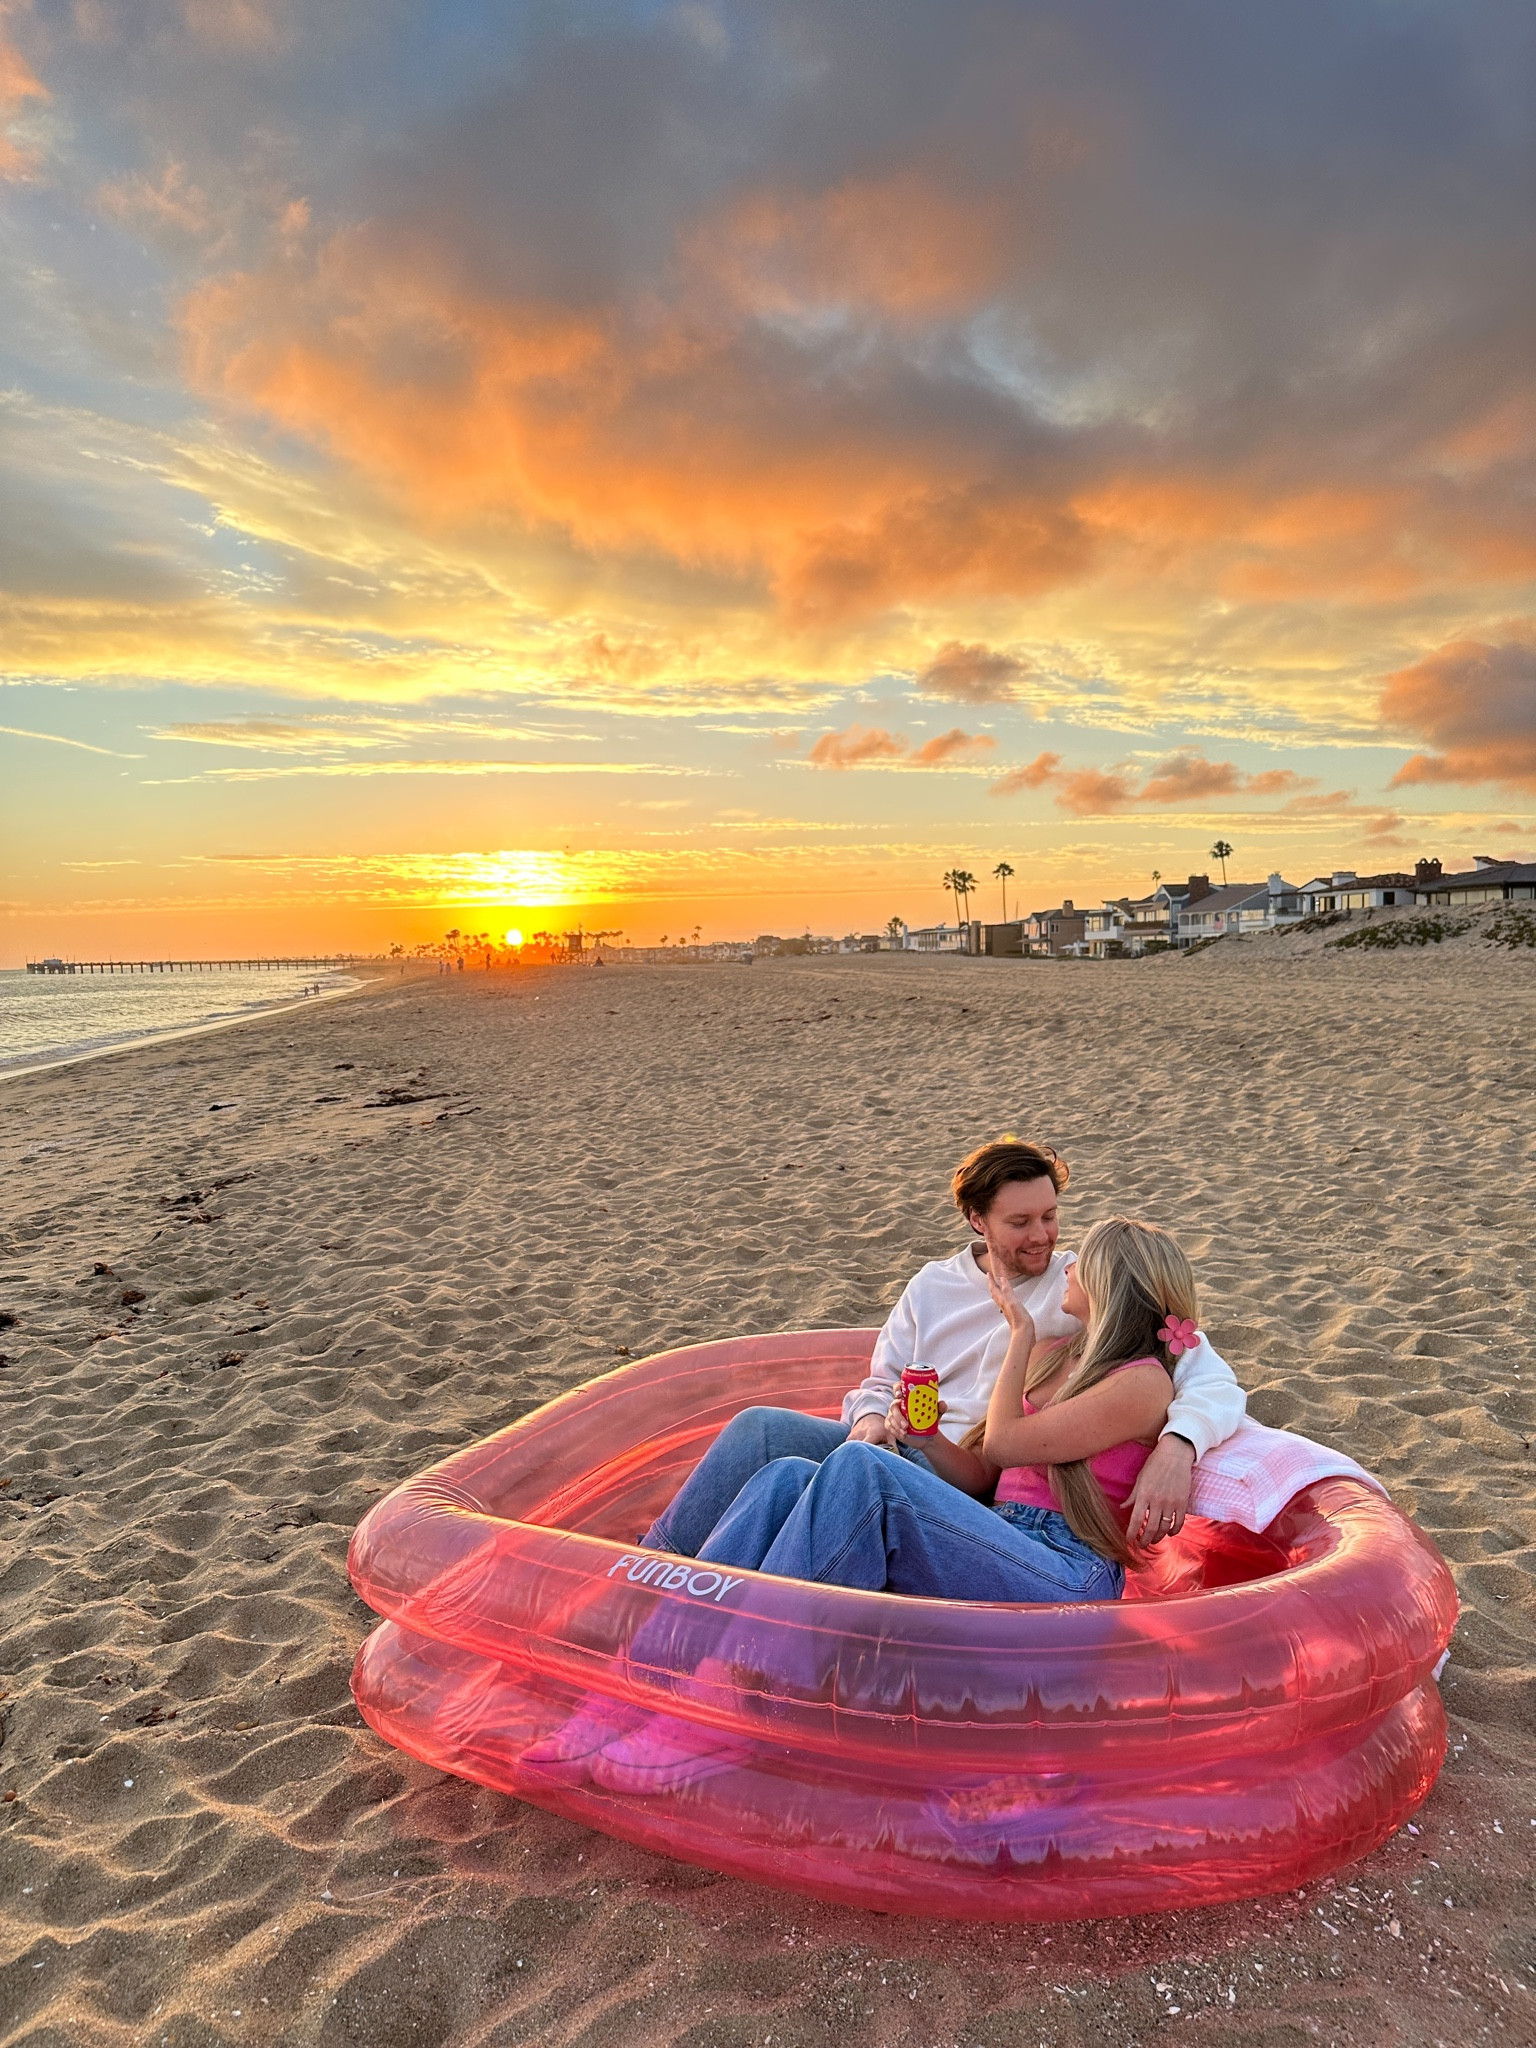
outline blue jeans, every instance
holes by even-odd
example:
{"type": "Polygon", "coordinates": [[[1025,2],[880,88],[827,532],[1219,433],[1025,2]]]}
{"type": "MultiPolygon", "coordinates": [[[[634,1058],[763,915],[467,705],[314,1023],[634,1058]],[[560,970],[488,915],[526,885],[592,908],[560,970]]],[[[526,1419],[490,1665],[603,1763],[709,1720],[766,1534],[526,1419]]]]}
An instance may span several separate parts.
{"type": "MultiPolygon", "coordinates": [[[[639,1540],[642,1547],[685,1556],[701,1556],[701,1547],[751,1478],[776,1461],[787,1458],[818,1464],[848,1440],[848,1425],[792,1410],[763,1407],[743,1410],[728,1423],[668,1507],[639,1540]]],[[[903,1460],[927,1472],[932,1469],[920,1452],[903,1449],[903,1460]]]]}
{"type": "Polygon", "coordinates": [[[923,1468],[863,1442],[846,1442],[819,1460],[781,1456],[748,1481],[696,1553],[702,1561],[747,1567],[784,1577],[927,1597],[980,1601],[1057,1603],[1117,1599],[1123,1590],[1124,1570],[1076,1537],[1059,1512],[1016,1504],[988,1507],[923,1468]]]}

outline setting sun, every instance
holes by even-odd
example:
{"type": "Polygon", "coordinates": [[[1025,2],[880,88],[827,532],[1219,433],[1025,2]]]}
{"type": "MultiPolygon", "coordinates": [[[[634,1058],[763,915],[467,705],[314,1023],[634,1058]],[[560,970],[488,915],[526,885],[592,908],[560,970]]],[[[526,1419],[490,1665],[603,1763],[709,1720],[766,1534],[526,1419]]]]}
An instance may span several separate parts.
{"type": "Polygon", "coordinates": [[[523,943],[523,932],[517,928],[510,928],[504,934],[504,942],[507,946],[515,949],[521,947],[523,943]]]}

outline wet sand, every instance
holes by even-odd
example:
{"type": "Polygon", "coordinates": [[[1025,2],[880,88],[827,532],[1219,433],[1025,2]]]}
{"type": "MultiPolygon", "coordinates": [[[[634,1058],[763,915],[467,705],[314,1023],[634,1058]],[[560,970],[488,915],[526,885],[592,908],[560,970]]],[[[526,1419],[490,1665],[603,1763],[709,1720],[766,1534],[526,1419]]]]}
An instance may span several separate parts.
{"type": "Polygon", "coordinates": [[[386,980],[361,996],[0,1086],[0,1511],[0,2043],[56,2048],[267,2042],[334,2048],[461,2044],[1035,2048],[1035,2043],[1420,2044],[1536,2040],[1536,1638],[1532,1246],[1536,1239],[1536,961],[1471,937],[1416,952],[1338,954],[1311,940],[1252,941],[1187,960],[1095,965],[879,957],[386,980]],[[946,1176],[970,1145],[1007,1128],[1053,1141],[1073,1164],[1064,1242],[1111,1209],[1150,1216],[1180,1231],[1200,1273],[1206,1321],[1264,1420],[1330,1439],[1377,1471],[1452,1560],[1465,1609],[1444,1683],[1453,1754],[1413,1833],[1305,1894],[1189,1914],[1045,1929],[937,1926],[823,1907],[658,1859],[416,1765],[360,1727],[346,1678],[369,1619],[344,1579],[347,1535],[380,1491],[620,1358],[723,1333],[879,1321],[916,1264],[961,1243],[946,1176]]]}

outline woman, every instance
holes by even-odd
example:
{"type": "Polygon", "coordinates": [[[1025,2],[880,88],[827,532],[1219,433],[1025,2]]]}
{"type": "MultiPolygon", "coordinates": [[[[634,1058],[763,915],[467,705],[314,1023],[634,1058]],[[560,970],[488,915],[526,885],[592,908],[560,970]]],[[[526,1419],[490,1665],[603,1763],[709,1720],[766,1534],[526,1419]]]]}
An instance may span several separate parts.
{"type": "MultiPolygon", "coordinates": [[[[820,1462],[779,1458],[752,1477],[699,1550],[699,1559],[804,1580],[937,1598],[1022,1603],[1118,1599],[1133,1552],[1121,1511],[1164,1422],[1172,1393],[1170,1361],[1193,1338],[1197,1293],[1188,1261],[1172,1236],[1154,1226],[1112,1218],[1091,1229],[1066,1279],[1063,1308],[1083,1324],[1081,1335],[1046,1346],[1036,1343],[1033,1322],[1005,1281],[988,1281],[1013,1334],[982,1427],[960,1444],[924,1439],[931,1471],[869,1444],[849,1441],[820,1462]]],[[[608,1703],[595,1703],[525,1755],[534,1764],[574,1766],[615,1790],[673,1790],[729,1760],[728,1746],[713,1731],[661,1716],[623,1733],[608,1703]]],[[[898,1409],[891,1408],[892,1433],[911,1441],[898,1409]]],[[[717,1661],[729,1662],[729,1640],[716,1649],[717,1661]]]]}

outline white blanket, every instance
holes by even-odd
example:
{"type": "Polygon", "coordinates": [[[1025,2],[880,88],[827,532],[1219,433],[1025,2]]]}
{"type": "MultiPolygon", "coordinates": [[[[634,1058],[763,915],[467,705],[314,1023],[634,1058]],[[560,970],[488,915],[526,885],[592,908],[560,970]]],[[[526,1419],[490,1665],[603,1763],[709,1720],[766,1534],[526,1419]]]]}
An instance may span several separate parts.
{"type": "Polygon", "coordinates": [[[1233,1522],[1257,1533],[1265,1529],[1298,1491],[1325,1478],[1346,1477],[1362,1481],[1386,1495],[1387,1489],[1358,1463],[1329,1447],[1289,1431],[1272,1429],[1245,1417],[1231,1436],[1206,1453],[1195,1466],[1189,1512],[1212,1520],[1233,1522]]]}

